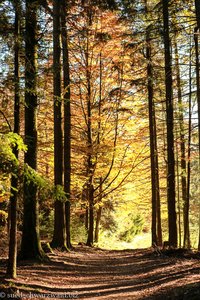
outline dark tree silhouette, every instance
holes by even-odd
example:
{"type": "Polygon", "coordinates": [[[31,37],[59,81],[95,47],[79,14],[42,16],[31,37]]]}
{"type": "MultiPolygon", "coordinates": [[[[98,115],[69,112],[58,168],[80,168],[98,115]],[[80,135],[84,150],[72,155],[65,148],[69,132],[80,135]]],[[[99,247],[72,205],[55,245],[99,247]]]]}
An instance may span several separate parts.
{"type": "Polygon", "coordinates": [[[169,245],[173,247],[177,247],[177,237],[176,214],[176,210],[175,205],[176,207],[175,190],[175,170],[174,147],[174,120],[173,103],[172,80],[172,69],[171,48],[171,44],[169,32],[169,0],[162,0],[163,10],[163,17],[164,31],[163,38],[164,36],[165,66],[165,79],[166,101],[166,113],[167,119],[166,117],[167,129],[167,190],[168,212],[168,218],[169,240],[169,245]]]}
{"type": "MultiPolygon", "coordinates": [[[[37,63],[36,59],[37,55],[37,14],[38,2],[34,0],[26,0],[26,9],[25,40],[25,142],[28,147],[28,149],[25,155],[25,164],[32,168],[33,170],[37,170],[37,63]]],[[[35,182],[30,179],[28,175],[24,175],[24,210],[23,225],[21,249],[20,257],[23,259],[31,259],[42,260],[45,255],[41,247],[39,235],[38,203],[37,194],[37,186],[35,182]]]]}

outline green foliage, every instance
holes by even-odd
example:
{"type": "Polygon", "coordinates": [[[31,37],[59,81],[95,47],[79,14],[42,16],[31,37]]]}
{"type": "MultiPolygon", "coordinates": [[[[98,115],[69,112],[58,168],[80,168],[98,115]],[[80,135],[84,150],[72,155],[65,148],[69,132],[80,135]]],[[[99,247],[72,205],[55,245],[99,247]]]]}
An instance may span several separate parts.
{"type": "Polygon", "coordinates": [[[11,133],[5,134],[0,134],[0,171],[7,174],[13,172],[15,172],[18,167],[19,164],[17,159],[13,152],[13,148],[18,148],[16,149],[25,151],[26,150],[26,146],[24,144],[22,139],[18,134],[10,132],[11,133]]]}
{"type": "Polygon", "coordinates": [[[40,175],[38,175],[40,174],[28,165],[26,163],[24,166],[24,177],[26,181],[26,184],[34,183],[39,189],[48,189],[50,188],[49,181],[45,178],[40,175]]]}
{"type": "Polygon", "coordinates": [[[45,237],[49,238],[53,235],[54,225],[54,214],[53,210],[48,214],[44,213],[46,212],[41,212],[39,216],[40,226],[40,233],[41,237],[45,237]]]}
{"type": "Polygon", "coordinates": [[[8,181],[9,180],[4,180],[7,178],[3,176],[0,176],[0,202],[4,201],[4,197],[5,197],[10,194],[10,187],[8,181]]]}
{"type": "Polygon", "coordinates": [[[8,214],[4,211],[2,210],[0,210],[0,228],[5,226],[7,223],[8,214]]]}
{"type": "Polygon", "coordinates": [[[71,236],[72,242],[77,243],[81,242],[85,243],[87,238],[87,231],[85,227],[84,220],[79,217],[81,216],[75,215],[74,214],[71,220],[71,236]]]}
{"type": "Polygon", "coordinates": [[[144,223],[144,221],[140,214],[136,214],[136,215],[129,213],[127,217],[126,217],[124,221],[123,226],[119,234],[119,238],[121,241],[130,242],[133,240],[134,236],[140,233],[141,233],[144,223]]]}
{"type": "Polygon", "coordinates": [[[59,200],[57,201],[65,202],[67,201],[67,197],[65,192],[63,188],[64,187],[60,185],[56,185],[55,187],[54,185],[53,196],[54,200],[59,200]]]}
{"type": "Polygon", "coordinates": [[[52,197],[53,192],[51,191],[53,190],[52,185],[49,180],[44,177],[43,177],[36,171],[26,164],[24,166],[24,171],[23,175],[27,185],[31,184],[31,183],[37,186],[39,195],[42,199],[46,197],[52,197]]]}
{"type": "Polygon", "coordinates": [[[21,151],[25,151],[27,150],[27,146],[25,145],[23,140],[21,136],[20,137],[17,133],[11,132],[8,133],[3,136],[8,139],[9,143],[12,148],[15,147],[17,147],[17,150],[21,151]]]}

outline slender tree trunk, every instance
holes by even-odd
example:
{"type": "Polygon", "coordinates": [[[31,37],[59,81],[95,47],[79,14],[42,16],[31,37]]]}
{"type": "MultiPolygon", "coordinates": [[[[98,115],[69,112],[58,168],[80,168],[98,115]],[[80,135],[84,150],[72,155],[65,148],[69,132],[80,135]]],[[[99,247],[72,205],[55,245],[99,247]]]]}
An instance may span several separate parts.
{"type": "Polygon", "coordinates": [[[88,233],[89,225],[89,211],[88,207],[86,207],[85,214],[85,228],[88,233]]]}
{"type": "Polygon", "coordinates": [[[181,223],[181,213],[180,196],[180,182],[179,184],[180,180],[179,167],[179,162],[178,158],[179,158],[178,144],[176,142],[176,162],[177,160],[176,166],[176,170],[177,182],[176,186],[177,190],[177,202],[178,218],[178,245],[181,249],[182,240],[181,223]]]}
{"type": "MultiPolygon", "coordinates": [[[[62,131],[62,112],[61,89],[61,28],[60,19],[61,9],[59,0],[54,0],[53,3],[53,68],[54,72],[53,76],[54,82],[54,182],[55,186],[63,186],[63,144],[62,140],[63,136],[62,131]]],[[[51,244],[52,248],[59,248],[66,249],[66,233],[65,210],[65,204],[58,200],[55,200],[54,221],[54,231],[53,238],[51,244]]]]}
{"type": "Polygon", "coordinates": [[[175,52],[176,72],[177,81],[178,97],[178,106],[179,110],[178,114],[179,118],[178,117],[180,129],[180,138],[181,158],[181,179],[182,197],[184,208],[184,241],[183,243],[184,247],[190,248],[189,227],[189,204],[187,201],[187,189],[186,168],[186,156],[185,151],[186,153],[185,146],[185,136],[183,109],[182,97],[181,86],[181,80],[180,76],[178,52],[176,40],[175,41],[175,52]]]}
{"type": "Polygon", "coordinates": [[[88,28],[87,27],[88,32],[87,37],[87,46],[85,54],[86,62],[86,69],[87,91],[87,145],[88,149],[87,156],[87,174],[88,180],[87,184],[88,194],[87,192],[88,197],[88,201],[89,223],[87,243],[88,246],[92,246],[94,241],[94,197],[93,176],[93,170],[94,168],[92,160],[93,153],[92,132],[92,119],[91,121],[92,116],[91,99],[92,95],[91,86],[91,73],[89,61],[89,26],[90,28],[92,22],[91,9],[92,8],[88,7],[87,16],[88,20],[87,24],[88,28]]]}
{"type": "MultiPolygon", "coordinates": [[[[147,66],[147,81],[148,97],[149,119],[150,145],[151,172],[151,178],[152,200],[152,245],[155,244],[161,246],[162,244],[162,234],[161,221],[160,202],[159,179],[158,163],[157,140],[156,120],[155,111],[154,99],[153,80],[152,53],[151,55],[152,50],[151,41],[151,25],[149,25],[146,30],[146,58],[148,63],[147,66]]],[[[148,10],[148,1],[146,0],[145,3],[145,10],[148,19],[149,8],[148,10]]]]}
{"type": "Polygon", "coordinates": [[[147,67],[147,76],[148,84],[147,82],[148,96],[149,120],[150,142],[150,147],[151,169],[151,182],[152,204],[152,224],[151,228],[152,234],[152,245],[157,245],[157,201],[156,180],[155,159],[155,146],[154,141],[155,143],[154,134],[155,134],[154,130],[153,113],[154,115],[153,109],[154,111],[153,100],[153,77],[152,66],[151,55],[150,34],[150,27],[148,27],[146,31],[146,57],[148,62],[147,67]]]}
{"type": "MultiPolygon", "coordinates": [[[[196,91],[197,97],[198,115],[198,132],[199,150],[199,169],[200,167],[200,78],[199,71],[200,67],[199,56],[198,36],[200,31],[200,28],[196,28],[194,33],[195,45],[196,64],[196,81],[197,93],[196,91]]],[[[200,250],[200,202],[199,204],[199,237],[198,246],[198,250],[200,250]]],[[[197,21],[198,19],[199,15],[198,17],[197,15],[197,21]]],[[[200,187],[199,190],[200,192],[200,187]]]]}
{"type": "MultiPolygon", "coordinates": [[[[17,208],[18,182],[18,178],[16,175],[12,175],[11,180],[11,186],[10,209],[10,222],[9,245],[9,255],[7,269],[7,276],[10,278],[17,278],[17,208]]],[[[20,133],[20,119],[19,121],[20,113],[20,103],[19,84],[19,80],[20,76],[19,71],[19,52],[20,48],[19,44],[20,32],[20,12],[21,8],[19,0],[14,0],[15,12],[15,42],[14,65],[14,80],[15,88],[14,111],[14,132],[18,134],[20,133]]],[[[15,148],[13,151],[17,159],[18,157],[18,150],[15,148]]]]}
{"type": "MultiPolygon", "coordinates": [[[[28,146],[28,150],[25,154],[25,163],[33,169],[37,171],[37,49],[37,9],[38,3],[34,0],[26,0],[26,14],[25,37],[25,142],[28,146]]],[[[28,176],[25,174],[24,183],[24,212],[23,225],[21,249],[21,253],[20,257],[23,259],[32,259],[41,260],[45,257],[41,247],[39,235],[39,212],[37,194],[37,187],[35,182],[29,180],[28,176]]]]}
{"type": "Polygon", "coordinates": [[[167,125],[167,189],[168,211],[168,217],[169,239],[169,245],[173,247],[177,247],[177,235],[176,214],[176,210],[175,187],[175,170],[174,147],[174,119],[173,106],[172,83],[172,71],[171,50],[170,52],[171,46],[169,32],[169,12],[168,8],[169,4],[169,0],[162,0],[163,8],[163,12],[164,34],[165,58],[165,76],[166,98],[166,103],[167,125]]]}
{"type": "Polygon", "coordinates": [[[155,133],[154,137],[155,141],[155,162],[156,180],[156,188],[157,198],[156,196],[157,204],[157,242],[158,246],[162,246],[162,231],[161,214],[161,208],[160,193],[160,189],[159,172],[158,156],[157,141],[156,119],[155,112],[155,105],[154,108],[154,121],[155,133]]]}
{"type": "Polygon", "coordinates": [[[70,192],[71,174],[71,111],[70,100],[71,96],[70,91],[70,79],[69,58],[68,43],[67,20],[67,7],[66,0],[62,0],[62,13],[61,17],[62,33],[62,38],[63,60],[63,64],[64,86],[64,92],[65,90],[64,97],[64,189],[67,196],[67,200],[65,204],[66,227],[67,239],[67,246],[69,249],[72,248],[71,242],[70,231],[70,198],[71,190],[70,192]]]}
{"type": "MultiPolygon", "coordinates": [[[[194,34],[195,39],[195,43],[196,61],[196,77],[197,95],[198,113],[198,130],[199,148],[199,168],[200,166],[200,85],[199,68],[200,66],[199,61],[198,36],[200,32],[200,2],[199,0],[195,0],[196,18],[197,23],[197,27],[195,30],[195,36],[194,34]]],[[[199,209],[199,237],[198,246],[198,250],[200,250],[200,207],[199,209]]]]}
{"type": "MultiPolygon", "coordinates": [[[[190,204],[190,187],[191,169],[191,142],[192,124],[192,46],[191,44],[190,51],[190,56],[189,75],[189,112],[188,131],[188,145],[187,154],[188,152],[187,159],[187,186],[186,199],[186,203],[190,204]]],[[[189,211],[189,208],[188,209],[189,211]]]]}
{"type": "Polygon", "coordinates": [[[94,241],[94,189],[92,184],[90,183],[88,184],[89,200],[89,226],[88,231],[87,246],[92,246],[94,241]]]}
{"type": "Polygon", "coordinates": [[[98,201],[99,205],[99,207],[97,211],[96,219],[95,234],[95,242],[98,243],[99,239],[99,230],[101,218],[102,210],[101,201],[102,203],[102,190],[103,192],[102,185],[102,177],[100,177],[99,193],[98,201]]]}

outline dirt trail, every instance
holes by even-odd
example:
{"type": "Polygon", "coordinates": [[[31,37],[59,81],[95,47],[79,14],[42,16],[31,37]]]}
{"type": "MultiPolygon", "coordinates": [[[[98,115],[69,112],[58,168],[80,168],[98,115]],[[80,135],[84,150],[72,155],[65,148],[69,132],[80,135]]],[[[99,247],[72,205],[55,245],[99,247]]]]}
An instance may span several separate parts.
{"type": "MultiPolygon", "coordinates": [[[[58,252],[50,255],[51,261],[41,265],[28,263],[19,265],[18,270],[18,278],[10,282],[13,291],[18,290],[18,294],[23,300],[30,299],[107,299],[125,300],[130,299],[136,300],[139,299],[182,299],[200,300],[200,260],[194,259],[187,259],[162,256],[158,256],[150,250],[137,250],[109,251],[79,246],[75,250],[69,253],[58,252]]],[[[0,299],[10,299],[13,295],[3,289],[0,292],[0,299]]]]}

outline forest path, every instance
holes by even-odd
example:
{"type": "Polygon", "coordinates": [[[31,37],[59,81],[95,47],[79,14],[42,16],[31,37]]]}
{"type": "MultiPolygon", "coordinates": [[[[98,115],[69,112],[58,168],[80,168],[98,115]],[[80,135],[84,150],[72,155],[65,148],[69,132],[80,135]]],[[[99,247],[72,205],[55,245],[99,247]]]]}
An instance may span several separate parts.
{"type": "MultiPolygon", "coordinates": [[[[56,252],[50,255],[51,262],[43,264],[20,263],[18,270],[18,278],[10,283],[14,290],[18,289],[18,293],[22,300],[31,299],[107,299],[125,300],[130,299],[136,300],[139,299],[189,299],[196,300],[200,299],[200,260],[173,257],[159,256],[154,253],[149,249],[135,250],[113,250],[111,251],[85,247],[86,246],[79,246],[69,253],[61,252],[56,252]]],[[[0,299],[6,299],[12,296],[0,293],[0,299]]]]}

